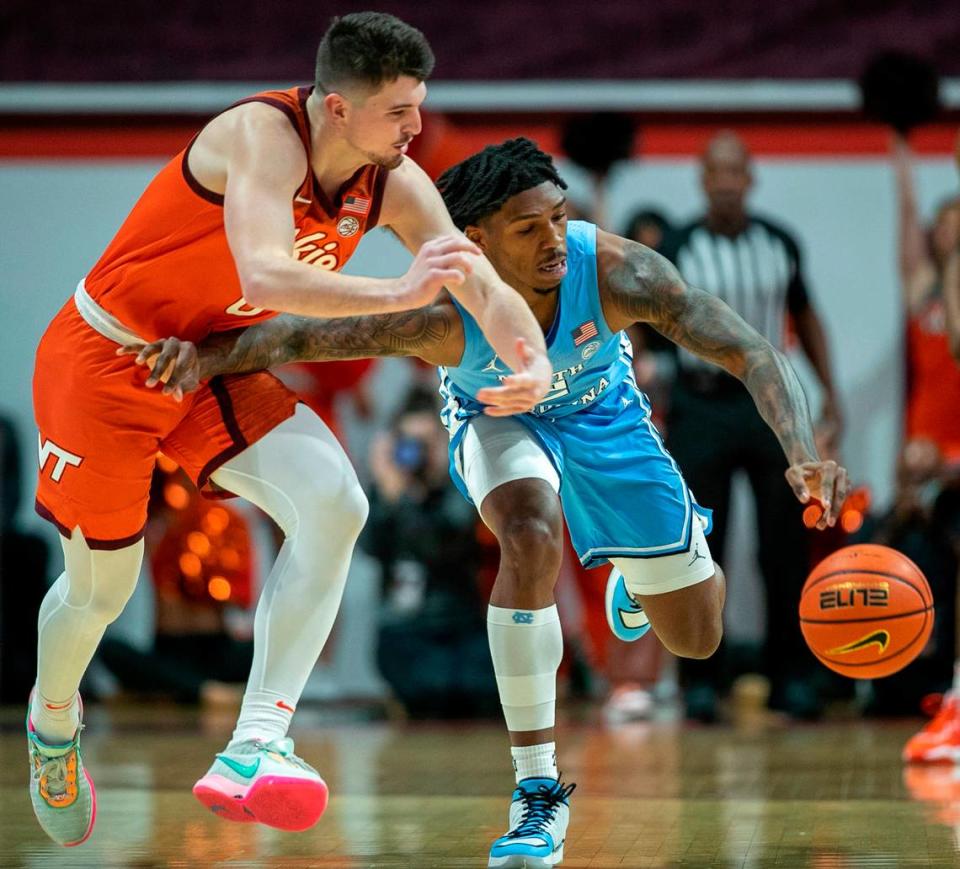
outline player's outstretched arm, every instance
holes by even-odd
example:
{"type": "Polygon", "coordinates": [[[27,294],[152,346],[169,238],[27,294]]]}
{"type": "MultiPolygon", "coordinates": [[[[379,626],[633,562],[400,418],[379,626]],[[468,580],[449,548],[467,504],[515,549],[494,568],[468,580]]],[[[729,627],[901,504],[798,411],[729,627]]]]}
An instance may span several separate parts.
{"type": "Polygon", "coordinates": [[[815,496],[825,510],[818,526],[834,525],[847,490],[846,470],[832,461],[821,461],[815,445],[813,425],[801,383],[787,359],[718,297],[686,285],[675,268],[666,259],[645,246],[598,231],[598,275],[607,323],[614,332],[639,322],[647,322],[678,345],[708,361],[720,366],[745,384],[765,421],[776,434],[790,465],[786,477],[802,503],[815,496]]]}
{"type": "MultiPolygon", "coordinates": [[[[531,311],[520,295],[501,280],[487,259],[479,254],[474,262],[473,271],[456,285],[448,285],[448,289],[475,319],[497,354],[514,372],[503,380],[495,396],[480,399],[487,402],[492,398],[500,407],[492,413],[499,415],[527,412],[538,402],[549,389],[552,372],[547,356],[543,334],[531,311]]],[[[437,190],[423,171],[412,161],[406,160],[402,166],[392,172],[386,186],[381,221],[392,229],[411,252],[418,252],[438,238],[459,232],[454,225],[437,190]]]]}
{"type": "Polygon", "coordinates": [[[456,365],[463,354],[462,320],[451,303],[446,301],[426,308],[392,314],[326,319],[281,315],[252,327],[212,335],[198,345],[172,337],[147,344],[128,345],[119,349],[117,354],[136,355],[136,362],[151,370],[145,386],[152,387],[162,382],[164,393],[180,398],[214,376],[263,370],[294,361],[322,361],[390,356],[415,356],[436,365],[456,365]]]}

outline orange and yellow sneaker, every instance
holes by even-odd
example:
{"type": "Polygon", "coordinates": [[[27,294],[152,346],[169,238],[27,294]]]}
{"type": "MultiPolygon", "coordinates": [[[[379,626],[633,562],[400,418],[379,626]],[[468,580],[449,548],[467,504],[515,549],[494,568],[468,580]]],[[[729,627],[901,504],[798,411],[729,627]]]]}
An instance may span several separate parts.
{"type": "Polygon", "coordinates": [[[953,762],[960,759],[960,702],[952,693],[944,694],[943,701],[937,714],[917,733],[908,740],[902,752],[904,762],[919,763],[953,762]]]}
{"type": "Polygon", "coordinates": [[[30,793],[34,812],[45,833],[57,843],[69,847],[81,844],[89,838],[96,819],[96,794],[92,780],[84,768],[79,746],[80,724],[71,742],[60,745],[48,745],[40,739],[32,723],[28,706],[26,725],[31,772],[30,793]]]}

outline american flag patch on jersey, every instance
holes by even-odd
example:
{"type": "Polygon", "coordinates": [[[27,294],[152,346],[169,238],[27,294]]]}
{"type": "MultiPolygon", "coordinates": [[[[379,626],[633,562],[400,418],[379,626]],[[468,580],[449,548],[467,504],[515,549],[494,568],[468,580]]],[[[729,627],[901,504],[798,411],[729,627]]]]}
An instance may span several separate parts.
{"type": "Polygon", "coordinates": [[[579,346],[588,340],[597,336],[598,331],[594,321],[590,320],[582,324],[570,333],[574,340],[574,345],[579,346]]]}
{"type": "Polygon", "coordinates": [[[372,201],[368,198],[350,195],[345,198],[340,210],[343,212],[350,212],[362,215],[367,215],[372,201]]]}

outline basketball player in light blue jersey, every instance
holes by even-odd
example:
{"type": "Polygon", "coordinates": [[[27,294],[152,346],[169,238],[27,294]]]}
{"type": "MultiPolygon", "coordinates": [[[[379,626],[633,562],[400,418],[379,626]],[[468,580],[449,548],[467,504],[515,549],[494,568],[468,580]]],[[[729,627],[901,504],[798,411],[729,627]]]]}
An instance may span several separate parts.
{"type": "Polygon", "coordinates": [[[130,349],[153,368],[148,384],[167,377],[167,390],[196,388],[197,382],[219,374],[255,370],[292,361],[411,355],[440,365],[443,420],[450,432],[451,474],[501,544],[501,563],[488,610],[489,641],[516,772],[508,832],[492,845],[489,867],[547,867],[562,860],[572,786],[560,782],[554,740],[555,683],[563,644],[553,592],[562,556],[563,518],[584,565],[614,564],[607,591],[607,618],[618,637],[634,639],[651,625],[665,646],[677,655],[698,658],[711,655],[721,639],[725,583],[706,542],[710,512],[697,504],[651,422],[649,403],[634,381],[625,329],[638,321],[650,323],[678,344],[740,377],[786,452],[786,480],[803,503],[816,497],[825,508],[819,527],[834,525],[847,490],[846,470],[818,457],[806,402],[799,381],[786,359],[717,297],[686,286],[670,263],[649,249],[583,222],[566,222],[562,181],[549,158],[527,139],[514,139],[480,152],[446,172],[437,183],[455,223],[482,249],[501,277],[527,301],[543,329],[554,373],[552,390],[532,412],[523,413],[523,389],[486,341],[473,318],[447,295],[423,309],[400,314],[321,320],[283,316],[201,346],[199,360],[195,349],[175,339],[130,349]]]}

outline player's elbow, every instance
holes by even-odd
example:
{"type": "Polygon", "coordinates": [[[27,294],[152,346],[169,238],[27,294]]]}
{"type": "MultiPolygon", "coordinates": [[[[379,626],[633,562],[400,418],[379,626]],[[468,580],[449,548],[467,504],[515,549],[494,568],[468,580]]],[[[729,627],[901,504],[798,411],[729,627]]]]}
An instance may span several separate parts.
{"type": "Polygon", "coordinates": [[[261,308],[270,308],[278,285],[276,264],[266,258],[256,258],[237,265],[243,297],[250,306],[261,308]]]}

